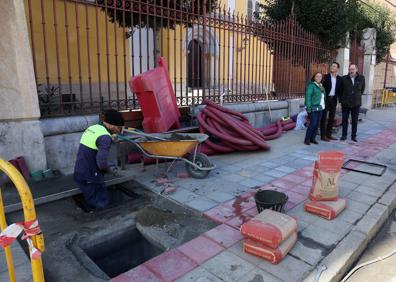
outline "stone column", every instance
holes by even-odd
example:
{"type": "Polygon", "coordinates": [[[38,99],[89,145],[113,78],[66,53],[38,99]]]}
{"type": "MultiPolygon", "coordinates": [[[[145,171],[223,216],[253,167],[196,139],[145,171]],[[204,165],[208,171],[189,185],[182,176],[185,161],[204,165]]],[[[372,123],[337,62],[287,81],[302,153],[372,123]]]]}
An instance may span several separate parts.
{"type": "Polygon", "coordinates": [[[350,62],[350,45],[349,32],[346,36],[346,46],[337,50],[337,55],[336,60],[340,65],[339,71],[339,75],[343,76],[344,75],[348,74],[348,70],[350,62]]]}
{"type": "Polygon", "coordinates": [[[0,157],[7,160],[19,156],[24,156],[31,171],[46,168],[46,163],[43,135],[41,131],[39,120],[40,114],[31,51],[23,1],[17,0],[2,0],[2,7],[0,10],[0,127],[0,157]]]}
{"type": "Polygon", "coordinates": [[[370,109],[372,105],[372,96],[373,92],[374,78],[376,59],[376,51],[375,47],[376,43],[376,32],[375,28],[367,28],[363,30],[363,37],[361,41],[361,45],[364,46],[365,51],[364,60],[363,74],[365,77],[365,84],[366,82],[364,94],[362,97],[362,107],[368,108],[370,109]]]}

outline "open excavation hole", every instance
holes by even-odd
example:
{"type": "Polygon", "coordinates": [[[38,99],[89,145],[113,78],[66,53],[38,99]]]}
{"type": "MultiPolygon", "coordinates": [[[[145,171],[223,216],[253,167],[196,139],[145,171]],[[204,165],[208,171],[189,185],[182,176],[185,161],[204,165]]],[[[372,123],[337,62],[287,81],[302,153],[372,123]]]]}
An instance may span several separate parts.
{"type": "Polygon", "coordinates": [[[106,236],[103,241],[96,242],[88,247],[83,248],[84,251],[93,262],[104,272],[111,278],[123,273],[137,266],[162,253],[162,250],[149,243],[134,226],[119,232],[106,236]]]}

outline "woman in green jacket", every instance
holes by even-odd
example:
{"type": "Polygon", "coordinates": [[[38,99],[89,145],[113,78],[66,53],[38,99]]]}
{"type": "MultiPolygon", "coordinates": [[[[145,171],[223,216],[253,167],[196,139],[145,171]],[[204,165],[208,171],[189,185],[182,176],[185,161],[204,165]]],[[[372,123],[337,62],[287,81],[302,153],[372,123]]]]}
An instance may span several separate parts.
{"type": "Polygon", "coordinates": [[[310,121],[309,125],[307,129],[304,144],[309,145],[312,143],[315,144],[319,144],[316,140],[318,129],[322,115],[322,111],[324,110],[325,106],[324,98],[325,96],[325,90],[322,84],[322,74],[318,71],[312,78],[308,85],[306,90],[305,101],[305,105],[310,121]]]}

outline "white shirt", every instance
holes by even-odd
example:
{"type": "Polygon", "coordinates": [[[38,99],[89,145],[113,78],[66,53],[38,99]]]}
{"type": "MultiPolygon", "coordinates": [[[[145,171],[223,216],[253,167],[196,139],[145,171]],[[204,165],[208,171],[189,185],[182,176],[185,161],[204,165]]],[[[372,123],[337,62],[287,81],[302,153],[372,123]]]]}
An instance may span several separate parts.
{"type": "Polygon", "coordinates": [[[321,100],[320,104],[323,110],[325,109],[325,97],[324,99],[325,95],[322,91],[321,96],[321,100]]]}
{"type": "Polygon", "coordinates": [[[352,81],[353,86],[355,83],[355,77],[351,76],[350,77],[352,81]]]}
{"type": "Polygon", "coordinates": [[[332,84],[331,89],[329,95],[330,96],[335,96],[336,83],[337,77],[337,76],[330,75],[331,77],[331,86],[332,84]]]}

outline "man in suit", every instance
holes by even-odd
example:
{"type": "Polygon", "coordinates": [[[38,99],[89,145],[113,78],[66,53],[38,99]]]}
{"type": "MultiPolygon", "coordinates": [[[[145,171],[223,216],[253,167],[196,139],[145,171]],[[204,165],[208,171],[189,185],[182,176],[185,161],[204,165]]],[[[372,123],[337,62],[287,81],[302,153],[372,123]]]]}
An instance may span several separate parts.
{"type": "Polygon", "coordinates": [[[357,127],[360,108],[362,101],[361,97],[365,89],[365,80],[364,76],[359,74],[357,66],[355,64],[351,64],[349,68],[349,74],[343,77],[343,88],[342,95],[338,98],[342,106],[342,134],[341,141],[345,141],[347,137],[349,117],[351,113],[352,121],[352,127],[351,140],[357,143],[357,127]]]}
{"type": "Polygon", "coordinates": [[[332,137],[332,131],[336,110],[338,96],[342,95],[342,90],[343,82],[342,77],[338,75],[339,63],[333,62],[330,66],[330,73],[325,75],[323,81],[323,85],[325,89],[325,108],[322,116],[320,128],[321,136],[321,140],[325,141],[336,140],[336,138],[332,137]]]}

